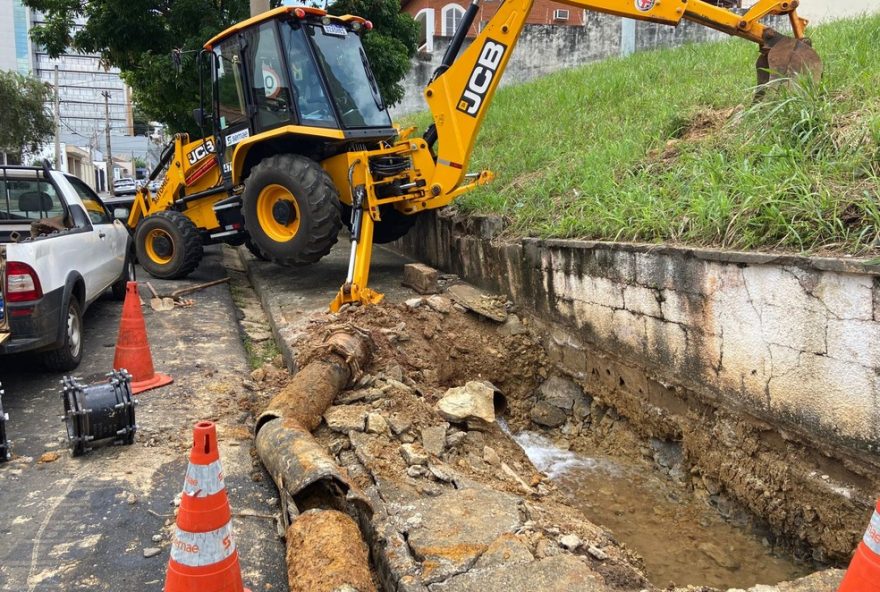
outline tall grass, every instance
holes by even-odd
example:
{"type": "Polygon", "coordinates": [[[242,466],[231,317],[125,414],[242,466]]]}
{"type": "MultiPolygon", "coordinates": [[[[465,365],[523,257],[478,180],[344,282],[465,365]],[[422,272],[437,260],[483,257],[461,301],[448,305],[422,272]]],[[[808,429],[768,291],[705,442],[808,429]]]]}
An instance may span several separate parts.
{"type": "Polygon", "coordinates": [[[754,101],[754,45],[738,40],[642,53],[557,73],[535,82],[502,89],[492,105],[475,151],[473,167],[496,170],[497,181],[458,200],[463,210],[500,213],[508,219],[511,233],[545,236],[684,243],[749,249],[828,250],[857,254],[876,252],[880,227],[880,62],[875,57],[875,41],[880,35],[880,15],[838,22],[812,30],[814,45],[826,65],[822,82],[801,79],[772,90],[762,102],[754,101]]]}

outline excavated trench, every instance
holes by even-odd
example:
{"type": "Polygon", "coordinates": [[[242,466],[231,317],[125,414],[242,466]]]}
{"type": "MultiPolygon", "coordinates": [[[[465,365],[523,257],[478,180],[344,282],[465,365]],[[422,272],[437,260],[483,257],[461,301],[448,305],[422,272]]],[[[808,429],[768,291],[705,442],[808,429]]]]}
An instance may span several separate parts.
{"type": "MultiPolygon", "coordinates": [[[[585,377],[567,376],[547,355],[542,337],[549,329],[520,314],[498,323],[457,305],[442,295],[309,318],[296,348],[300,368],[322,350],[328,327],[342,320],[369,336],[375,346],[373,357],[356,384],[338,395],[313,434],[372,501],[374,514],[354,516],[370,549],[374,576],[379,589],[447,591],[494,587],[480,585],[480,574],[492,575],[493,548],[505,537],[513,537],[523,557],[538,566],[571,554],[601,579],[608,590],[668,589],[693,585],[700,590],[739,588],[790,581],[830,566],[843,567],[866,522],[872,489],[871,468],[851,458],[840,458],[748,416],[718,407],[693,393],[654,382],[631,364],[604,352],[591,352],[591,372],[585,377]],[[450,389],[471,381],[487,381],[505,396],[494,401],[505,414],[490,426],[438,416],[438,403],[450,389]],[[518,504],[506,533],[475,542],[446,526],[461,519],[467,530],[481,529],[474,516],[446,515],[451,506],[473,504],[485,491],[490,498],[518,504]],[[577,534],[577,545],[564,538],[567,533],[577,534]]],[[[508,562],[520,552],[518,548],[503,555],[508,562]]]]}

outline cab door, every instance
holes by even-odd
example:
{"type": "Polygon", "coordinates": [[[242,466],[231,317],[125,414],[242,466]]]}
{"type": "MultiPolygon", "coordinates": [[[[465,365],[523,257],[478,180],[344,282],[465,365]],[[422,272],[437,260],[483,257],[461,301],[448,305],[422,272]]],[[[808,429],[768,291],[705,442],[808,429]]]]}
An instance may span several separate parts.
{"type": "Polygon", "coordinates": [[[226,178],[230,173],[229,166],[236,145],[250,136],[252,131],[252,120],[248,106],[246,77],[241,64],[241,39],[238,34],[225,40],[214,49],[214,115],[215,129],[224,165],[223,173],[226,178]]]}
{"type": "Polygon", "coordinates": [[[88,241],[89,253],[87,265],[94,282],[93,286],[87,286],[87,292],[92,292],[87,296],[89,300],[118,280],[122,274],[126,258],[129,235],[122,222],[113,218],[95,193],[82,181],[75,177],[66,177],[67,181],[71,184],[81,200],[92,228],[92,236],[88,241]]]}

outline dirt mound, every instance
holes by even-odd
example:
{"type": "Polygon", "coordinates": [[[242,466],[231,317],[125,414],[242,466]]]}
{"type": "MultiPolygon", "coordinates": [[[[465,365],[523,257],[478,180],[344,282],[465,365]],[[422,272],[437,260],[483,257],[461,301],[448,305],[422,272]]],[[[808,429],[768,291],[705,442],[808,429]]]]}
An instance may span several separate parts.
{"type": "Polygon", "coordinates": [[[694,116],[676,131],[673,138],[669,139],[663,149],[656,149],[648,153],[649,162],[670,164],[679,157],[683,144],[704,141],[718,134],[731,119],[736,111],[736,107],[718,110],[708,109],[697,112],[694,116]]]}

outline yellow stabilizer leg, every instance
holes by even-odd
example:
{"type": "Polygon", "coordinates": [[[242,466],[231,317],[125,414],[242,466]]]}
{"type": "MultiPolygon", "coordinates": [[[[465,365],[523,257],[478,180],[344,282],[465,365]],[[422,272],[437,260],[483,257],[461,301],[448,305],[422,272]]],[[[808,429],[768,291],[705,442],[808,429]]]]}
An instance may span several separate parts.
{"type": "Polygon", "coordinates": [[[352,240],[348,274],[345,283],[329,306],[331,312],[337,312],[345,304],[351,303],[372,304],[378,304],[385,296],[367,287],[372,253],[374,228],[374,222],[370,215],[360,211],[360,230],[352,240]]]}

